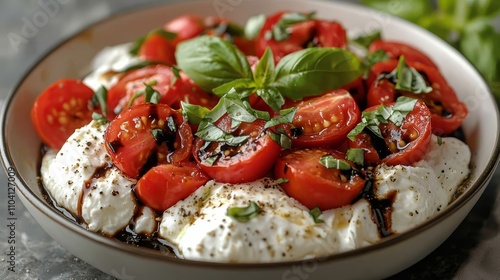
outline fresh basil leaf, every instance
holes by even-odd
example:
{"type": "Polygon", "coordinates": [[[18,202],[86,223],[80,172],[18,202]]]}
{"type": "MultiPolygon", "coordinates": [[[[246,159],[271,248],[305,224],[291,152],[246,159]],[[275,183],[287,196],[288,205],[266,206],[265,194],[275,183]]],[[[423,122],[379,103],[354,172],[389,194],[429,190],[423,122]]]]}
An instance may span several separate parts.
{"type": "Polygon", "coordinates": [[[279,41],[283,41],[289,38],[290,35],[288,30],[292,25],[314,19],[315,15],[315,12],[311,12],[306,14],[300,13],[287,13],[283,14],[279,21],[274,25],[271,31],[271,36],[274,40],[279,41]]]}
{"type": "Polygon", "coordinates": [[[181,105],[182,113],[186,119],[187,119],[190,124],[198,125],[205,118],[206,114],[211,111],[208,108],[197,105],[190,104],[185,102],[181,101],[181,105]]]}
{"type": "Polygon", "coordinates": [[[392,106],[392,110],[406,113],[412,112],[418,100],[417,99],[404,96],[401,96],[397,98],[396,103],[392,106]]]}
{"type": "Polygon", "coordinates": [[[95,91],[92,97],[91,101],[94,106],[99,106],[101,109],[102,115],[106,116],[107,114],[107,93],[108,93],[107,89],[103,86],[102,86],[96,91],[95,91]]]}
{"type": "Polygon", "coordinates": [[[233,90],[234,91],[241,94],[247,91],[253,91],[255,90],[257,86],[255,82],[251,79],[247,78],[243,78],[241,79],[237,79],[221,85],[213,89],[212,92],[218,96],[223,96],[233,90]]]}
{"type": "Polygon", "coordinates": [[[359,166],[363,166],[364,164],[364,150],[360,148],[350,148],[347,150],[346,159],[348,160],[352,162],[353,162],[359,166]]]}
{"type": "Polygon", "coordinates": [[[245,55],[232,44],[221,38],[214,36],[201,36],[180,43],[177,47],[175,55],[178,67],[182,70],[198,85],[203,89],[210,92],[217,87],[237,79],[246,78],[251,79],[253,76],[250,66],[245,55]]]}
{"type": "Polygon", "coordinates": [[[153,129],[150,131],[153,137],[157,143],[163,143],[164,139],[166,139],[166,138],[165,134],[162,129],[158,128],[154,129],[153,129]]]}
{"type": "Polygon", "coordinates": [[[331,155],[325,155],[320,158],[320,163],[324,166],[329,169],[337,169],[346,171],[352,169],[352,166],[344,160],[338,159],[334,157],[331,155]]]}
{"type": "Polygon", "coordinates": [[[359,77],[363,72],[363,65],[358,57],[348,50],[337,48],[308,48],[285,56],[279,62],[276,68],[276,80],[269,85],[274,87],[284,96],[296,100],[308,96],[318,95],[327,91],[339,88],[359,77]]]}
{"type": "Polygon", "coordinates": [[[246,38],[250,40],[255,39],[257,38],[266,20],[266,15],[264,14],[258,14],[260,15],[253,16],[248,19],[244,28],[244,33],[246,38]]]}
{"type": "Polygon", "coordinates": [[[172,116],[170,116],[167,120],[167,127],[168,127],[170,131],[175,132],[177,131],[177,126],[172,116]]]}
{"type": "MultiPolygon", "coordinates": [[[[206,30],[210,30],[212,32],[208,35],[214,36],[225,37],[230,40],[231,42],[233,37],[239,37],[244,35],[244,31],[243,27],[237,24],[230,22],[225,21],[227,22],[223,22],[209,26],[210,27],[206,30]]],[[[207,34],[205,31],[203,34],[207,34]]]]}
{"type": "Polygon", "coordinates": [[[260,59],[255,69],[254,74],[254,80],[258,87],[264,87],[268,85],[274,81],[276,76],[274,60],[272,51],[268,46],[260,59]]]}
{"type": "Polygon", "coordinates": [[[320,207],[316,207],[309,211],[310,216],[313,218],[313,219],[316,224],[320,223],[324,223],[324,221],[323,220],[319,218],[322,214],[322,211],[318,208],[320,207]]]}
{"type": "Polygon", "coordinates": [[[279,90],[273,87],[267,87],[263,88],[260,88],[256,90],[256,94],[262,98],[266,104],[270,106],[274,111],[279,111],[285,102],[285,100],[281,94],[279,90]]]}
{"type": "Polygon", "coordinates": [[[258,216],[260,214],[261,210],[258,204],[252,201],[251,200],[249,205],[245,207],[231,207],[227,209],[227,211],[226,215],[231,217],[235,219],[240,222],[247,222],[251,219],[258,216]]]}
{"type": "Polygon", "coordinates": [[[254,112],[252,108],[248,106],[245,106],[245,105],[241,99],[236,98],[232,98],[222,97],[225,98],[225,107],[228,114],[231,118],[232,120],[236,120],[236,121],[249,123],[253,122],[258,119],[257,118],[254,114],[254,112]]]}
{"type": "Polygon", "coordinates": [[[96,112],[93,112],[92,115],[92,119],[102,124],[108,123],[109,122],[107,118],[100,114],[96,112]]]}
{"type": "Polygon", "coordinates": [[[378,31],[368,34],[361,35],[353,39],[352,38],[352,42],[367,49],[369,48],[369,47],[373,42],[382,38],[381,36],[381,32],[379,31],[378,31]]]}
{"type": "Polygon", "coordinates": [[[290,109],[285,109],[280,111],[280,115],[278,116],[273,118],[267,122],[266,123],[264,127],[265,129],[281,124],[288,124],[293,122],[293,119],[297,110],[297,108],[288,108],[290,109]]]}
{"type": "Polygon", "coordinates": [[[432,13],[433,11],[431,3],[433,1],[425,0],[397,1],[390,0],[361,0],[363,4],[386,13],[401,17],[414,22],[418,21],[421,16],[427,14],[432,13]]]}
{"type": "Polygon", "coordinates": [[[442,137],[438,136],[437,137],[437,142],[438,146],[441,146],[443,143],[442,137]]]}
{"type": "Polygon", "coordinates": [[[211,166],[220,158],[220,154],[216,154],[216,155],[209,157],[204,160],[204,162],[211,166]]]}

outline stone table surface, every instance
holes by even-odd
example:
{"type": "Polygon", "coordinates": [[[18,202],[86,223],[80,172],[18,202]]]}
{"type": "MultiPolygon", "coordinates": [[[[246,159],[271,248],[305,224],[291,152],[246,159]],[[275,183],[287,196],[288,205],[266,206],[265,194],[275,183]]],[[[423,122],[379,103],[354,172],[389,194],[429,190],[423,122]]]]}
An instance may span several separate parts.
{"type": "MultiPolygon", "coordinates": [[[[135,0],[107,0],[103,1],[91,0],[86,1],[66,0],[15,1],[2,0],[0,4],[0,101],[5,98],[21,75],[34,63],[39,56],[57,43],[60,39],[68,36],[87,24],[105,17],[111,13],[146,3],[163,2],[152,0],[145,1],[135,0]],[[33,35],[24,42],[16,44],[9,40],[9,33],[22,34],[24,25],[42,12],[46,13],[48,21],[40,23],[33,35]],[[47,11],[43,8],[43,4],[49,2],[58,7],[47,11]]],[[[500,169],[497,169],[490,184],[477,204],[456,231],[436,250],[420,262],[389,279],[500,279],[500,236],[499,232],[500,216],[500,169]]],[[[91,279],[115,279],[114,275],[107,275],[70,254],[46,234],[24,207],[20,201],[16,199],[16,272],[8,271],[9,231],[7,224],[8,208],[7,187],[8,178],[2,169],[0,173],[0,184],[5,187],[0,189],[0,280],[49,279],[55,280],[66,279],[84,280],[91,279]]]]}

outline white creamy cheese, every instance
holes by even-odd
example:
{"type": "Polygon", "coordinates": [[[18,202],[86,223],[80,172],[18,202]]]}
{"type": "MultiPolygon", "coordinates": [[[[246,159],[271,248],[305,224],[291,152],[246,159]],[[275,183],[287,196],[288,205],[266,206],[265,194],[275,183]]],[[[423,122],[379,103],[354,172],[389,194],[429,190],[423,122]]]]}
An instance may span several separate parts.
{"type": "Polygon", "coordinates": [[[175,245],[184,258],[188,259],[230,262],[272,262],[302,259],[315,256],[325,256],[333,253],[352,249],[376,242],[379,238],[376,224],[371,220],[369,204],[364,200],[352,205],[324,212],[321,218],[325,223],[315,223],[308,209],[292,198],[288,196],[270,179],[262,179],[251,183],[234,185],[217,183],[212,181],[199,189],[188,198],[178,203],[164,212],[160,230],[160,236],[175,245]],[[251,200],[259,204],[261,214],[247,222],[240,222],[226,215],[228,208],[248,206],[251,200]]]}
{"type": "Polygon", "coordinates": [[[141,61],[138,57],[129,55],[129,51],[132,45],[129,43],[105,48],[96,55],[92,62],[92,69],[94,69],[91,73],[84,78],[83,83],[84,83],[95,91],[99,89],[102,86],[109,88],[117,82],[119,77],[118,72],[122,71],[128,67],[141,61]]]}
{"type": "Polygon", "coordinates": [[[87,225],[89,230],[101,232],[108,235],[113,235],[128,225],[133,215],[136,204],[135,196],[132,190],[132,186],[136,182],[125,177],[116,167],[107,167],[111,165],[110,158],[106,151],[104,144],[104,134],[106,126],[93,121],[91,123],[75,131],[59,151],[49,150],[42,161],[41,172],[43,183],[49,193],[59,206],[64,208],[77,217],[81,216],[87,225]],[[93,179],[97,169],[104,169],[105,173],[93,179]]]}

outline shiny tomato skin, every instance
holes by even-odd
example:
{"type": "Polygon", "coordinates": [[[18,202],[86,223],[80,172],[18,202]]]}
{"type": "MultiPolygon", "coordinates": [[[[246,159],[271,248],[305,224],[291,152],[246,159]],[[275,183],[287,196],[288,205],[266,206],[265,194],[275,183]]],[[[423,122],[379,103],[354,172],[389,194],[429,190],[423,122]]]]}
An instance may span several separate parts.
{"type": "Polygon", "coordinates": [[[31,118],[34,128],[44,144],[56,149],[60,149],[66,141],[76,129],[88,124],[92,119],[92,110],[90,102],[94,92],[79,80],[68,79],[64,79],[55,82],[47,87],[37,98],[31,110],[31,118]]]}
{"type": "Polygon", "coordinates": [[[168,22],[164,25],[164,30],[175,33],[176,37],[172,41],[174,48],[179,43],[188,39],[194,38],[202,33],[205,29],[204,18],[198,15],[186,14],[173,19],[168,22]]]}
{"type": "Polygon", "coordinates": [[[419,50],[405,43],[396,41],[382,40],[376,40],[370,45],[369,50],[370,53],[376,52],[378,50],[383,50],[387,53],[389,57],[398,60],[400,56],[404,56],[408,64],[409,63],[414,63],[416,62],[425,64],[429,66],[437,68],[436,64],[425,54],[419,50]]]}
{"type": "MultiPolygon", "coordinates": [[[[135,94],[142,91],[146,88],[145,84],[152,84],[152,88],[159,92],[162,97],[159,102],[174,107],[178,107],[181,99],[182,83],[182,79],[176,78],[170,66],[160,65],[153,65],[130,71],[120,78],[118,82],[108,90],[108,97],[107,106],[112,111],[120,111],[128,107],[131,100],[135,94]]],[[[135,105],[145,103],[145,98],[144,95],[135,98],[132,104],[135,105]]]]}
{"type": "MultiPolygon", "coordinates": [[[[237,130],[231,133],[236,136],[245,135],[250,135],[250,139],[242,145],[234,147],[225,146],[217,142],[213,142],[205,148],[202,148],[207,144],[202,138],[197,138],[195,141],[193,154],[196,161],[203,171],[216,181],[226,183],[242,183],[251,182],[263,177],[272,169],[275,160],[279,155],[281,148],[263,129],[265,122],[261,120],[257,120],[252,123],[242,123],[237,130]],[[224,150],[229,151],[228,155],[221,154],[217,160],[212,164],[208,163],[207,159],[224,150]]],[[[217,122],[217,126],[226,132],[230,131],[231,120],[227,115],[217,122]]]]}
{"type": "MultiPolygon", "coordinates": [[[[448,83],[437,68],[421,63],[416,62],[414,63],[408,63],[409,66],[415,68],[427,80],[430,87],[432,87],[432,92],[425,94],[414,94],[396,90],[394,84],[386,80],[381,80],[377,82],[373,82],[367,94],[367,106],[369,107],[381,104],[389,104],[395,101],[401,95],[418,99],[424,102],[431,112],[432,126],[433,133],[439,135],[446,135],[451,133],[458,129],[468,114],[467,107],[458,98],[455,92],[448,83]]],[[[374,81],[382,73],[389,73],[397,67],[398,60],[387,60],[389,61],[379,62],[372,67],[369,80],[374,81]]]]}
{"type": "Polygon", "coordinates": [[[111,157],[113,164],[121,170],[126,175],[132,178],[138,178],[144,174],[151,168],[159,164],[166,163],[178,163],[188,160],[191,154],[193,138],[191,129],[189,125],[184,119],[182,115],[165,104],[143,104],[130,107],[119,114],[115,119],[110,122],[105,134],[105,140],[107,152],[111,157]],[[153,129],[160,129],[163,135],[162,140],[156,139],[153,135],[153,129]],[[168,124],[175,123],[175,129],[172,129],[168,124]]]}
{"type": "Polygon", "coordinates": [[[366,90],[365,83],[363,77],[363,75],[362,75],[358,77],[358,78],[351,82],[341,87],[344,89],[348,91],[355,100],[358,105],[361,109],[365,107],[366,105],[366,90]]]}
{"type": "Polygon", "coordinates": [[[381,160],[379,155],[377,151],[374,146],[372,137],[367,132],[362,132],[357,135],[353,141],[349,140],[347,142],[349,148],[355,148],[364,150],[364,166],[374,166],[380,164],[381,160]]]}
{"type": "MultiPolygon", "coordinates": [[[[309,98],[293,104],[297,109],[292,124],[294,128],[289,135],[292,141],[293,147],[311,147],[334,146],[340,144],[345,140],[347,135],[357,124],[361,118],[361,114],[359,108],[354,99],[346,90],[338,89],[329,92],[317,97],[309,98]]],[[[289,106],[292,104],[286,104],[285,107],[289,106]]]]}
{"type": "Polygon", "coordinates": [[[175,204],[179,201],[186,198],[211,179],[194,163],[188,162],[179,164],[162,164],[152,168],[138,180],[135,188],[135,192],[140,201],[150,208],[162,212],[175,204]]]}
{"type": "Polygon", "coordinates": [[[284,178],[289,181],[281,184],[286,193],[297,200],[305,206],[310,209],[318,207],[322,210],[326,210],[341,207],[349,204],[358,197],[365,184],[366,180],[357,175],[353,174],[349,171],[345,173],[337,169],[328,169],[320,163],[320,157],[330,154],[338,159],[344,160],[345,156],[337,151],[326,149],[301,149],[292,151],[280,156],[276,162],[275,167],[275,178],[284,178]]]}
{"type": "MultiPolygon", "coordinates": [[[[220,98],[214,94],[205,92],[201,87],[195,84],[193,80],[188,77],[184,72],[180,72],[181,81],[181,85],[180,96],[179,100],[190,104],[199,105],[211,109],[217,104],[220,98]]],[[[175,109],[180,109],[180,102],[176,102],[170,106],[175,109]]]]}
{"type": "Polygon", "coordinates": [[[139,50],[139,57],[144,60],[156,62],[161,63],[168,65],[175,65],[175,58],[174,54],[175,52],[175,48],[169,40],[163,36],[159,34],[152,34],[145,39],[139,50]]]}

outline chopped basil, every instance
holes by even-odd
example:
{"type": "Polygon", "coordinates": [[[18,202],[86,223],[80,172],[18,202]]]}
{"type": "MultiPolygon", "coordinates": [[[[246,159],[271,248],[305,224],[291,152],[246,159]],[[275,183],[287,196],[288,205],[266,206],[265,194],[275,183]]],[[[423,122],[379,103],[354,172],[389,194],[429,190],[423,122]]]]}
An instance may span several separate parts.
{"type": "Polygon", "coordinates": [[[153,137],[157,143],[161,143],[164,142],[165,137],[166,138],[164,133],[162,129],[158,128],[150,130],[153,137]]]}
{"type": "Polygon", "coordinates": [[[292,145],[291,139],[283,132],[278,132],[280,131],[274,132],[270,131],[268,132],[271,139],[277,143],[284,149],[290,149],[292,145]]]}
{"type": "Polygon", "coordinates": [[[380,130],[379,125],[391,121],[397,126],[401,126],[405,118],[409,112],[413,111],[415,105],[418,100],[413,98],[409,98],[401,95],[393,106],[380,105],[376,110],[363,112],[361,122],[357,124],[355,128],[349,132],[347,136],[350,140],[355,140],[353,139],[367,127],[373,134],[380,138],[384,138],[380,130]]]}
{"type": "Polygon", "coordinates": [[[248,19],[244,28],[244,33],[246,38],[250,40],[255,39],[257,38],[266,20],[266,15],[264,14],[258,14],[260,15],[253,16],[248,19]]]}
{"type": "Polygon", "coordinates": [[[173,86],[177,81],[177,80],[181,78],[180,74],[180,70],[177,66],[173,65],[171,66],[170,67],[170,68],[172,71],[174,75],[174,77],[171,82],[170,85],[173,86]]]}
{"type": "Polygon", "coordinates": [[[251,200],[249,206],[243,207],[232,207],[227,209],[227,215],[235,219],[240,222],[247,222],[251,219],[257,216],[258,216],[261,211],[261,210],[258,204],[252,201],[251,200]]]}
{"type": "Polygon", "coordinates": [[[177,125],[176,125],[174,120],[172,116],[168,117],[167,121],[167,125],[170,130],[170,131],[175,132],[177,131],[177,125]]]}
{"type": "Polygon", "coordinates": [[[153,35],[159,35],[164,37],[169,40],[175,39],[178,35],[175,33],[169,32],[165,30],[160,28],[161,29],[156,29],[151,31],[146,35],[139,38],[133,43],[131,48],[129,51],[130,55],[137,56],[141,47],[146,40],[148,38],[153,35]]]}
{"type": "Polygon", "coordinates": [[[369,34],[365,34],[352,39],[352,42],[367,49],[368,49],[371,44],[375,41],[381,39],[381,35],[380,31],[377,31],[369,34]]]}
{"type": "Polygon", "coordinates": [[[359,148],[351,148],[347,150],[346,159],[352,162],[353,162],[359,166],[363,166],[364,164],[364,150],[359,148]]]}
{"type": "Polygon", "coordinates": [[[287,183],[288,181],[288,179],[286,178],[279,178],[273,181],[275,182],[273,183],[278,184],[287,183]]]}
{"type": "Polygon", "coordinates": [[[285,109],[280,111],[280,115],[271,119],[265,124],[264,128],[267,128],[275,126],[281,124],[288,124],[293,122],[293,119],[297,110],[297,108],[288,108],[290,109],[285,109]]]}
{"type": "Polygon", "coordinates": [[[139,69],[144,68],[148,66],[162,64],[157,62],[151,61],[140,61],[140,62],[127,66],[124,68],[118,71],[120,73],[125,73],[130,71],[139,69]]]}
{"type": "Polygon", "coordinates": [[[280,91],[277,88],[269,86],[270,87],[261,88],[257,89],[256,93],[259,96],[264,100],[266,104],[270,106],[274,111],[279,111],[285,102],[285,100],[282,95],[280,91]]]}
{"type": "Polygon", "coordinates": [[[363,65],[364,65],[366,70],[365,71],[364,76],[365,80],[369,76],[372,66],[379,62],[386,61],[390,59],[389,55],[385,51],[380,49],[372,53],[367,54],[364,59],[363,61],[363,65]]]}
{"type": "Polygon", "coordinates": [[[432,87],[427,86],[427,84],[425,80],[419,72],[415,68],[407,66],[404,56],[400,56],[398,64],[396,68],[391,73],[387,74],[382,74],[377,78],[377,82],[382,79],[386,79],[395,84],[395,89],[410,92],[416,94],[428,93],[432,91],[432,87]]]}
{"type": "Polygon", "coordinates": [[[237,146],[242,144],[248,140],[249,136],[245,135],[241,136],[235,136],[231,134],[224,131],[216,126],[212,123],[201,122],[198,131],[194,134],[198,137],[206,141],[211,142],[223,142],[231,146],[237,146]]]}
{"type": "Polygon", "coordinates": [[[109,122],[107,118],[100,114],[96,112],[93,112],[92,115],[92,119],[102,124],[108,123],[109,122]]]}
{"type": "Polygon", "coordinates": [[[95,91],[92,97],[91,102],[93,106],[99,106],[101,109],[102,115],[106,116],[107,114],[107,89],[103,86],[102,86],[96,91],[95,91]]]}
{"type": "Polygon", "coordinates": [[[309,211],[309,212],[310,215],[313,219],[316,224],[320,223],[324,223],[324,221],[323,220],[319,218],[322,214],[322,211],[317,207],[316,207],[309,211]]]}
{"type": "MultiPolygon", "coordinates": [[[[146,87],[144,91],[145,98],[145,102],[149,103],[158,104],[161,98],[162,97],[160,93],[153,88],[151,84],[145,84],[146,87]]],[[[154,81],[154,84],[156,84],[156,81],[154,81]]]]}
{"type": "Polygon", "coordinates": [[[437,137],[437,143],[440,147],[443,143],[442,137],[438,136],[437,137]]]}
{"type": "Polygon", "coordinates": [[[311,12],[306,14],[298,13],[287,13],[283,14],[279,21],[277,22],[269,32],[267,36],[277,41],[283,41],[289,38],[290,35],[289,30],[290,27],[295,24],[308,21],[314,19],[315,15],[315,12],[311,12]]]}
{"type": "Polygon", "coordinates": [[[214,155],[205,159],[204,162],[211,166],[220,158],[220,154],[215,154],[217,155],[214,155]]]}
{"type": "Polygon", "coordinates": [[[181,105],[182,113],[186,119],[187,119],[190,124],[198,125],[202,121],[205,116],[210,110],[207,108],[197,105],[190,104],[185,102],[181,101],[181,105]]]}
{"type": "Polygon", "coordinates": [[[320,158],[320,163],[324,166],[329,169],[337,169],[346,171],[352,169],[352,166],[344,160],[338,159],[334,157],[331,155],[325,155],[320,158]]]}

